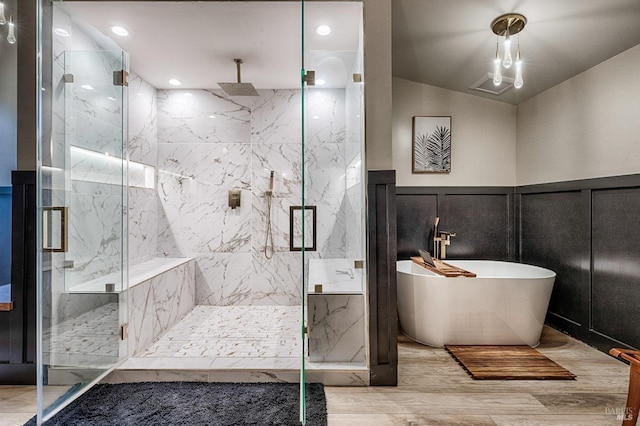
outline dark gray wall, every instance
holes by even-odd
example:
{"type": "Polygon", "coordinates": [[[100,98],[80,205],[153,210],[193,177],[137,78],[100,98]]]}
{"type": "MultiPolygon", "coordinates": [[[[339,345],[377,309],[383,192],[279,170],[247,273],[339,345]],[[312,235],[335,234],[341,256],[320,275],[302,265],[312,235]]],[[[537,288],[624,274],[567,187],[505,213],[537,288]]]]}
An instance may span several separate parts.
{"type": "Polygon", "coordinates": [[[545,267],[556,272],[557,276],[549,308],[550,314],[575,323],[581,327],[588,326],[588,313],[589,289],[588,282],[589,260],[589,239],[588,206],[584,209],[581,191],[568,191],[564,192],[520,194],[520,222],[521,230],[520,246],[522,262],[545,267]]]}
{"type": "Polygon", "coordinates": [[[367,203],[368,225],[367,243],[368,249],[367,274],[368,278],[367,297],[369,307],[368,311],[370,368],[370,386],[396,386],[398,382],[398,352],[397,343],[398,327],[396,271],[396,247],[397,235],[396,220],[397,216],[396,203],[395,170],[367,171],[367,203]]]}
{"type": "Polygon", "coordinates": [[[11,202],[12,192],[10,187],[0,186],[0,286],[6,284],[10,284],[11,258],[11,202]]]}
{"type": "Polygon", "coordinates": [[[451,245],[447,249],[447,258],[456,259],[468,259],[513,260],[515,255],[514,234],[515,225],[513,209],[513,188],[505,187],[398,187],[397,191],[398,233],[398,259],[405,259],[418,255],[418,249],[427,249],[433,253],[433,233],[434,217],[440,217],[439,230],[455,232],[451,245]]]}
{"type": "Polygon", "coordinates": [[[12,234],[11,295],[14,305],[12,311],[0,311],[0,384],[36,384],[36,257],[28,254],[36,251],[36,220],[37,216],[36,195],[36,172],[12,171],[12,216],[13,230],[12,234]]]}
{"type": "Polygon", "coordinates": [[[640,347],[640,187],[622,189],[598,190],[592,191],[592,247],[593,267],[591,291],[592,302],[591,325],[593,332],[614,338],[635,347],[640,347]]]}
{"type": "Polygon", "coordinates": [[[640,348],[640,212],[640,175],[623,176],[508,188],[482,187],[457,188],[435,187],[427,188],[397,187],[398,259],[404,259],[417,254],[417,248],[431,247],[433,219],[437,214],[441,219],[439,229],[457,232],[447,253],[447,258],[488,259],[516,261],[538,265],[555,271],[557,275],[547,317],[547,323],[604,351],[615,346],[640,348]]]}
{"type": "Polygon", "coordinates": [[[640,174],[518,187],[520,195],[521,257],[523,262],[539,264],[556,271],[557,277],[547,318],[548,323],[604,351],[614,346],[640,347],[640,286],[640,174]]]}

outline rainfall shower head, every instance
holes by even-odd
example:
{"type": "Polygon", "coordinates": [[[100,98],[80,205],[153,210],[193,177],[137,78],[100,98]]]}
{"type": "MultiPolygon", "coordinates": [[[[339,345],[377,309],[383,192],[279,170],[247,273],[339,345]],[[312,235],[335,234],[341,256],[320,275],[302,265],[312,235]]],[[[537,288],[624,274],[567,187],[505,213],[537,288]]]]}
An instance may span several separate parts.
{"type": "Polygon", "coordinates": [[[227,95],[232,96],[259,96],[259,95],[252,83],[241,83],[241,64],[243,63],[242,59],[233,59],[237,67],[237,83],[217,83],[220,87],[227,95]]]}

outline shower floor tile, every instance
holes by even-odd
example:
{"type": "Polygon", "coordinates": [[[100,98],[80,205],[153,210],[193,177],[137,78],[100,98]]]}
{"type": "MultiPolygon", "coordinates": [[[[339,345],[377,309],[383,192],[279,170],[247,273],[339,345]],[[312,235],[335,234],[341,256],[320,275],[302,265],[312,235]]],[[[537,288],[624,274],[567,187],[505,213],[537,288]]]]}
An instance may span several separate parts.
{"type": "Polygon", "coordinates": [[[119,351],[119,330],[118,303],[108,303],[87,312],[56,323],[55,321],[43,331],[44,350],[43,348],[44,359],[52,366],[64,367],[107,368],[118,361],[119,351]]]}
{"type": "Polygon", "coordinates": [[[121,367],[125,369],[233,369],[299,369],[302,350],[301,327],[301,306],[197,306],[142,353],[126,361],[121,367]]]}

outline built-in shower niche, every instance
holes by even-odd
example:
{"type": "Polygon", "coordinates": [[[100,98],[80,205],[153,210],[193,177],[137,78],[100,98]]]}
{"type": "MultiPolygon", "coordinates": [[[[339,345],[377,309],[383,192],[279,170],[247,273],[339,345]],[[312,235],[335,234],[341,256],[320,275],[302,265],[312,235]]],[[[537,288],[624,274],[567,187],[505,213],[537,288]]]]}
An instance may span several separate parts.
{"type": "Polygon", "coordinates": [[[364,364],[366,355],[365,342],[364,293],[363,295],[364,271],[360,262],[352,259],[309,259],[309,265],[308,308],[307,312],[308,338],[309,343],[308,352],[309,360],[313,362],[344,362],[364,364]]]}

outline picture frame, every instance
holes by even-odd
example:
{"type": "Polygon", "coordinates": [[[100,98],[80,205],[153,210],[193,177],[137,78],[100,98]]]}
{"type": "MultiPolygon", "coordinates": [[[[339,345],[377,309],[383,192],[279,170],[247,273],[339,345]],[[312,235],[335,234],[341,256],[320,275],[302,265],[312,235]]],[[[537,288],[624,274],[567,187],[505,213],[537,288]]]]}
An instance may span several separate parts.
{"type": "Polygon", "coordinates": [[[451,116],[414,116],[412,120],[412,173],[451,173],[451,116]]]}
{"type": "Polygon", "coordinates": [[[303,246],[302,235],[302,229],[303,217],[304,219],[305,228],[304,243],[304,251],[317,251],[316,244],[317,239],[316,236],[317,231],[316,218],[316,206],[304,206],[304,217],[302,206],[290,206],[290,251],[302,251],[303,246]]]}

